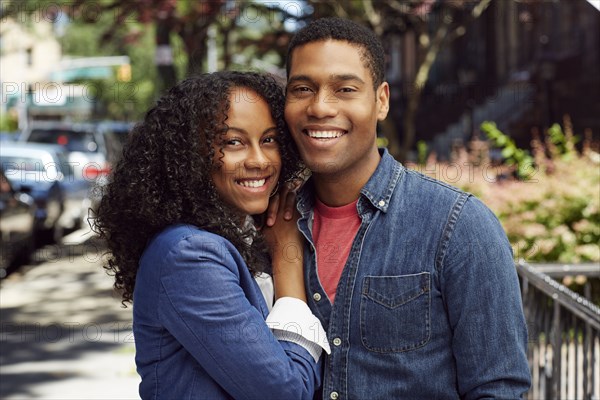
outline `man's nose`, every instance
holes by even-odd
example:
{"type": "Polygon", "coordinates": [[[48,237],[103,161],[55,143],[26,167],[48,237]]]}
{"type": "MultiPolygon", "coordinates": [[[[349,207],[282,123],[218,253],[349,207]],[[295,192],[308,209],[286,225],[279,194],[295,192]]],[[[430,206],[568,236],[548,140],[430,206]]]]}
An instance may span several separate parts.
{"type": "Polygon", "coordinates": [[[336,116],[338,108],[338,99],[327,91],[321,91],[312,99],[307,109],[308,115],[319,119],[331,117],[336,116]]]}

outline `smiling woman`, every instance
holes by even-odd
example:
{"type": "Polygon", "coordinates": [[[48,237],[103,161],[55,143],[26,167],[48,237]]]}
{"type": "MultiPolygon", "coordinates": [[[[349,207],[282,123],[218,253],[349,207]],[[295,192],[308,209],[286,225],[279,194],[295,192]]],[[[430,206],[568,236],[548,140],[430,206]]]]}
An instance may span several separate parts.
{"type": "Polygon", "coordinates": [[[318,361],[323,349],[330,351],[322,326],[306,305],[301,256],[291,260],[275,248],[267,249],[263,234],[272,242],[302,249],[303,243],[294,219],[287,221],[279,214],[274,227],[260,232],[253,226],[251,216],[263,213],[279,184],[299,174],[301,164],[283,119],[284,92],[271,77],[254,73],[220,72],[190,78],[171,89],[133,130],[102,198],[95,225],[98,233],[106,240],[111,253],[106,269],[115,275],[115,287],[123,292],[123,304],[134,301],[133,328],[136,340],[136,367],[142,378],[139,391],[142,398],[209,398],[213,399],[296,398],[311,399],[320,382],[318,361]],[[273,284],[269,275],[274,270],[276,300],[273,305],[273,284]]]}
{"type": "Polygon", "coordinates": [[[266,102],[254,91],[248,88],[233,88],[229,101],[230,106],[226,121],[227,127],[220,141],[212,145],[215,150],[215,165],[221,164],[219,169],[214,171],[212,176],[217,192],[230,205],[248,215],[260,214],[267,208],[270,195],[277,187],[281,160],[278,141],[278,130],[266,102]]]}

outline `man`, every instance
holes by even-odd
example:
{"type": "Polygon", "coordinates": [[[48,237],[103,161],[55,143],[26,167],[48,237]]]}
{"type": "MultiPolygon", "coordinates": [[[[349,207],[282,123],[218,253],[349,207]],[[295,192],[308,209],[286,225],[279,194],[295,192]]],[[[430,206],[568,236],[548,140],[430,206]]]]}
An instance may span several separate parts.
{"type": "Polygon", "coordinates": [[[309,306],[325,327],[332,352],[324,361],[323,399],[431,399],[518,398],[529,388],[530,378],[526,355],[527,335],[511,248],[497,219],[482,203],[471,195],[405,168],[376,145],[376,124],[387,116],[389,109],[389,86],[384,80],[384,51],[374,33],[348,20],[332,18],[317,20],[300,30],[291,41],[287,57],[288,76],[285,114],[291,133],[312,176],[298,195],[299,227],[308,241],[304,253],[305,275],[309,306]]]}

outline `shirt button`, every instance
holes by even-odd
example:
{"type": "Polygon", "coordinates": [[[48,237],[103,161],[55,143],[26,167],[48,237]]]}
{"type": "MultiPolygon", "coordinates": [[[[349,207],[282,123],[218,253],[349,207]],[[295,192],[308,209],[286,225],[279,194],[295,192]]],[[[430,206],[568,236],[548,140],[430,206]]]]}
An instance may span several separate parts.
{"type": "Polygon", "coordinates": [[[384,200],[380,200],[378,203],[379,206],[382,207],[385,205],[385,201],[384,200]]]}
{"type": "Polygon", "coordinates": [[[334,391],[330,393],[330,399],[335,400],[339,398],[339,396],[338,392],[334,391]]]}
{"type": "Polygon", "coordinates": [[[340,346],[342,342],[340,338],[334,338],[333,340],[333,344],[336,346],[340,346]]]}
{"type": "Polygon", "coordinates": [[[320,293],[314,293],[313,295],[313,299],[318,302],[319,301],[321,300],[321,296],[320,293]]]}

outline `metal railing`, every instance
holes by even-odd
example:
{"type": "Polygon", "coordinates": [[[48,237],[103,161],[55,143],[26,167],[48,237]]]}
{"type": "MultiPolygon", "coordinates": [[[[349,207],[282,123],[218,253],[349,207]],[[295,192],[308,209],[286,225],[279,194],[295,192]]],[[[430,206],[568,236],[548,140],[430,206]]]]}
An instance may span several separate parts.
{"type": "Polygon", "coordinates": [[[532,375],[532,386],[527,395],[527,399],[600,399],[600,308],[587,299],[579,295],[540,271],[535,267],[522,261],[517,264],[517,271],[520,278],[525,317],[528,324],[529,336],[528,357],[532,375]]]}

